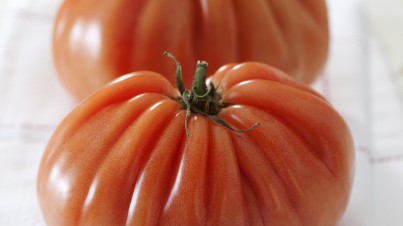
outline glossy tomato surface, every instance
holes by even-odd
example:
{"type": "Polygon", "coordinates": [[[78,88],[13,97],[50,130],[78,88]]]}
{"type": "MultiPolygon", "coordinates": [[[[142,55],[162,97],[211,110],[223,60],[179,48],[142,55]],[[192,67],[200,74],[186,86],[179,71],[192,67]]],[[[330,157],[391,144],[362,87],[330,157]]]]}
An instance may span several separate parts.
{"type": "Polygon", "coordinates": [[[151,70],[162,74],[174,83],[174,66],[163,59],[161,53],[167,51],[173,53],[183,65],[185,83],[190,86],[193,76],[194,62],[200,58],[210,63],[209,68],[214,71],[223,64],[250,61],[264,62],[280,69],[300,81],[311,83],[319,74],[326,60],[328,51],[328,21],[325,0],[258,0],[254,1],[236,0],[194,0],[190,1],[166,0],[162,1],[144,0],[120,0],[108,1],[86,0],[65,0],[61,6],[55,22],[53,38],[55,65],[62,82],[77,99],[81,100],[106,83],[119,76],[133,71],[144,70],[151,70]]]}
{"type": "Polygon", "coordinates": [[[51,226],[106,225],[221,225],[240,225],[313,226],[336,225],[347,205],[353,180],[354,156],[352,137],[344,121],[325,99],[311,89],[272,67],[260,63],[249,62],[224,66],[209,79],[217,89],[224,107],[216,115],[235,129],[245,129],[258,122],[257,126],[246,132],[235,132],[206,116],[192,112],[187,119],[188,137],[185,132],[186,111],[178,98],[179,93],[166,78],[156,72],[140,71],[123,76],[109,84],[85,100],[62,121],[49,142],[40,165],[37,184],[39,201],[46,222],[51,226]]]}

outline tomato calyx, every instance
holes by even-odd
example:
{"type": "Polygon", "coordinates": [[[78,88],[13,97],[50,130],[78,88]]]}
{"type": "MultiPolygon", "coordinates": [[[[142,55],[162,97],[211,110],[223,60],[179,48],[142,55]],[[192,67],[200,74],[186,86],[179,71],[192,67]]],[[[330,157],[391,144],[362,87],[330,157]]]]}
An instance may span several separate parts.
{"type": "Polygon", "coordinates": [[[164,55],[171,58],[175,61],[176,65],[176,79],[177,87],[181,95],[181,96],[176,99],[181,103],[183,107],[186,111],[185,124],[185,129],[187,137],[189,136],[188,123],[187,125],[188,118],[191,113],[201,114],[202,115],[210,118],[217,123],[226,127],[227,128],[236,132],[246,132],[251,130],[260,124],[258,122],[254,124],[249,128],[245,129],[236,129],[232,127],[226,122],[219,118],[218,117],[218,113],[224,108],[229,105],[221,103],[221,97],[216,88],[212,82],[207,87],[206,82],[206,75],[208,63],[204,61],[197,61],[196,71],[192,85],[191,90],[186,90],[184,86],[182,75],[182,71],[181,66],[179,62],[173,55],[168,52],[164,52],[164,55]]]}

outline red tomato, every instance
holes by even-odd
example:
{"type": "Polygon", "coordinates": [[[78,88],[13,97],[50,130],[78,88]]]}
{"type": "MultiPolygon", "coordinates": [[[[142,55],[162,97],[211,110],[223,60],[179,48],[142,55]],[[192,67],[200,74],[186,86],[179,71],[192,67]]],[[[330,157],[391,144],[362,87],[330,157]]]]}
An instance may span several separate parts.
{"type": "Polygon", "coordinates": [[[309,84],[317,77],[326,60],[328,49],[328,23],[326,6],[324,0],[277,1],[273,0],[255,1],[237,0],[233,1],[217,0],[180,1],[170,0],[159,1],[127,0],[100,1],[94,0],[65,0],[58,13],[55,23],[53,38],[54,57],[57,71],[62,82],[77,99],[81,100],[114,78],[133,71],[149,70],[164,74],[173,84],[176,80],[172,74],[175,67],[160,56],[163,51],[169,51],[175,54],[183,65],[185,85],[190,86],[193,76],[194,62],[200,58],[210,62],[209,68],[214,72],[223,64],[250,61],[257,61],[269,64],[280,69],[298,80],[309,84]]]}
{"type": "Polygon", "coordinates": [[[126,75],[109,84],[85,100],[62,121],[49,142],[40,165],[37,184],[40,205],[47,223],[52,226],[76,225],[221,225],[288,225],[319,226],[336,224],[346,208],[352,184],[354,157],[352,137],[345,122],[323,97],[303,84],[296,82],[283,72],[261,63],[248,62],[224,66],[209,79],[214,86],[209,87],[199,83],[190,90],[176,90],[166,78],[156,72],[140,71],[126,75]],[[188,107],[191,113],[186,116],[188,107]]]}

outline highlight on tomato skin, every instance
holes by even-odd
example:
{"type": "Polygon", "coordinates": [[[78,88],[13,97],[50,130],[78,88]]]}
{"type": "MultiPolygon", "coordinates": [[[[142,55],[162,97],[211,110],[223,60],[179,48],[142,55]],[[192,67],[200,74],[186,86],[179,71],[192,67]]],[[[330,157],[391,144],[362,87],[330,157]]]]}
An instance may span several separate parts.
{"type": "Polygon", "coordinates": [[[194,62],[200,59],[207,61],[211,71],[215,71],[224,64],[251,61],[263,62],[280,69],[299,81],[310,84],[319,76],[327,60],[329,48],[329,39],[328,14],[325,0],[295,1],[280,1],[270,0],[254,1],[236,0],[232,1],[218,0],[204,0],[182,1],[169,0],[161,1],[127,0],[104,1],[88,0],[65,0],[61,5],[54,23],[52,39],[54,64],[61,82],[79,102],[104,85],[117,77],[134,71],[149,70],[162,74],[174,85],[175,79],[171,72],[175,70],[174,65],[165,61],[161,54],[165,49],[175,54],[183,66],[185,84],[190,87],[193,77],[194,62]]]}
{"type": "MultiPolygon", "coordinates": [[[[336,225],[345,211],[350,195],[354,171],[354,152],[351,134],[344,120],[320,94],[281,71],[265,64],[254,62],[226,65],[207,78],[201,61],[193,85],[178,89],[161,74],[149,71],[139,71],[128,74],[106,85],[85,100],[61,122],[47,145],[39,168],[37,182],[38,199],[45,221],[49,226],[106,225],[267,225],[313,226],[336,225]]],[[[177,70],[177,78],[181,80],[181,70],[177,70]]]]}

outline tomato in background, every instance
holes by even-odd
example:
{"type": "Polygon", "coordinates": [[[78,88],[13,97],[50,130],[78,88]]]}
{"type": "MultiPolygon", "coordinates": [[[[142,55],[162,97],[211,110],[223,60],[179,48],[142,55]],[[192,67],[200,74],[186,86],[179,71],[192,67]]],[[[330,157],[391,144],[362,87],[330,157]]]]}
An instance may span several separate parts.
{"type": "Polygon", "coordinates": [[[351,189],[354,169],[354,154],[352,137],[345,122],[323,97],[305,85],[295,81],[285,73],[264,64],[253,62],[230,64],[221,68],[209,80],[214,86],[202,86],[201,90],[209,89],[207,95],[200,95],[197,88],[177,91],[162,74],[148,71],[139,71],[121,77],[107,85],[85,100],[62,121],[53,135],[43,155],[38,174],[38,197],[44,217],[49,226],[108,225],[196,225],[241,225],[312,226],[335,225],[341,217],[347,205],[351,189]],[[244,129],[248,131],[232,131],[244,129]]]}
{"type": "Polygon", "coordinates": [[[327,10],[324,0],[298,0],[294,1],[260,0],[256,1],[234,0],[196,0],[190,1],[166,0],[162,1],[126,0],[103,1],[89,0],[65,0],[61,6],[54,24],[53,45],[56,70],[66,88],[79,100],[83,99],[106,83],[119,76],[133,71],[150,70],[163,74],[174,84],[174,66],[162,59],[161,52],[166,51],[174,53],[183,66],[185,84],[189,86],[193,77],[194,62],[199,59],[207,60],[211,71],[215,71],[223,64],[250,61],[259,61],[280,69],[300,81],[309,84],[318,76],[326,61],[328,50],[328,27],[327,10]]]}

